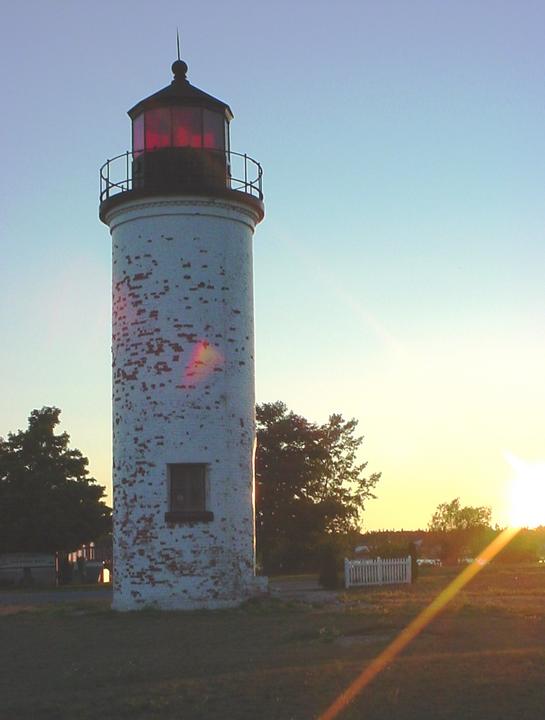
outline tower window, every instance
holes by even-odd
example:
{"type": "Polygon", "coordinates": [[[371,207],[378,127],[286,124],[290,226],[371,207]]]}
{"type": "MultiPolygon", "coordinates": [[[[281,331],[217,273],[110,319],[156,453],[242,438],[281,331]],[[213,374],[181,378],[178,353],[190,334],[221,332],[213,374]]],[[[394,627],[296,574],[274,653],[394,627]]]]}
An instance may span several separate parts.
{"type": "Polygon", "coordinates": [[[207,510],[206,491],[206,465],[197,463],[177,463],[168,465],[169,505],[169,510],[164,518],[169,522],[198,521],[209,521],[213,519],[213,513],[207,510]]]}

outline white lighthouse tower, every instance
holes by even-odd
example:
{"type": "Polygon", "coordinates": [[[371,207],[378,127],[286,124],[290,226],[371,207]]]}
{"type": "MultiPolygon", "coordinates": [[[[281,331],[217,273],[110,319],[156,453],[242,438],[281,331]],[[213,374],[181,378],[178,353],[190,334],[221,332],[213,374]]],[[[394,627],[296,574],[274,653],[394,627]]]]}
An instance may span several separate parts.
{"type": "Polygon", "coordinates": [[[255,408],[252,240],[255,227],[264,217],[260,164],[229,149],[229,124],[233,116],[228,105],[191,85],[186,78],[187,65],[179,59],[172,66],[174,78],[171,84],[135,105],[128,113],[132,121],[132,150],[106,163],[101,170],[100,219],[110,227],[113,246],[113,341],[114,609],[129,610],[149,605],[167,609],[216,608],[234,606],[263,589],[262,579],[255,576],[254,483],[255,408]]]}

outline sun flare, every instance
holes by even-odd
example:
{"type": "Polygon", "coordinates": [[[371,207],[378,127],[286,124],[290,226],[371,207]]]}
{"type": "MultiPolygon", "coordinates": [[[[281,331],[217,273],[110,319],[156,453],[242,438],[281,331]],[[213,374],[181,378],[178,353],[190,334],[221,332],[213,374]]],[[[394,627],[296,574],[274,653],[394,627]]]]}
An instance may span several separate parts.
{"type": "Polygon", "coordinates": [[[510,453],[506,453],[506,458],[514,472],[510,485],[510,524],[514,527],[526,527],[530,528],[545,524],[545,462],[530,462],[517,457],[510,453]]]}

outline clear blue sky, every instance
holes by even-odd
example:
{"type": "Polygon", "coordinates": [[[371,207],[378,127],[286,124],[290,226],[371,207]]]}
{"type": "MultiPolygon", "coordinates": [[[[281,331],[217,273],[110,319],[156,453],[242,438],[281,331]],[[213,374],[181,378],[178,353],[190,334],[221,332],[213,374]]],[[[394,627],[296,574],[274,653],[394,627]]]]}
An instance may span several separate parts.
{"type": "Polygon", "coordinates": [[[94,477],[110,488],[110,237],[98,218],[98,167],[130,146],[128,107],[170,82],[177,25],[191,82],[230,104],[236,116],[231,127],[232,148],[256,157],[264,167],[267,217],[255,236],[258,401],[283,400],[294,410],[320,422],[334,411],[359,418],[369,470],[384,473],[366,516],[366,527],[424,527],[437,503],[459,496],[465,504],[491,504],[496,521],[507,522],[507,489],[512,472],[507,453],[531,464],[545,460],[545,292],[542,273],[545,265],[545,6],[542,2],[446,1],[231,2],[181,3],[168,0],[79,3],[57,0],[29,0],[4,6],[0,36],[0,68],[2,93],[0,211],[2,259],[0,435],[24,426],[30,410],[49,403],[62,408],[63,427],[89,459],[94,477]]]}

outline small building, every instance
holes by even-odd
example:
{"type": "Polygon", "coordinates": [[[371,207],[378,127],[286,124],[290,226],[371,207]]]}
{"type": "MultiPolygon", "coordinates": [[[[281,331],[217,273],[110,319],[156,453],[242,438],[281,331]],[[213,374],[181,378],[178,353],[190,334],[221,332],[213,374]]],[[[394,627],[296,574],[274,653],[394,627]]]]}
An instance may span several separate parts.
{"type": "Polygon", "coordinates": [[[34,553],[9,553],[0,555],[0,586],[30,586],[34,585],[55,586],[57,579],[56,554],[34,553]]]}

